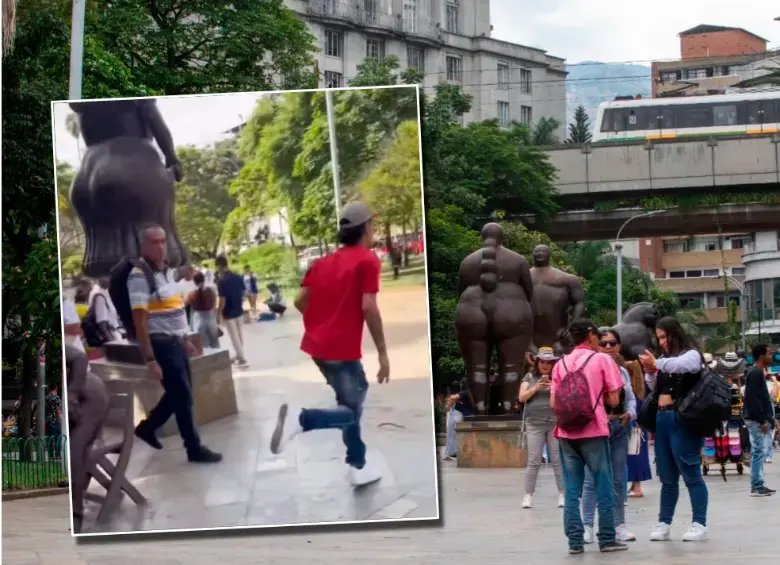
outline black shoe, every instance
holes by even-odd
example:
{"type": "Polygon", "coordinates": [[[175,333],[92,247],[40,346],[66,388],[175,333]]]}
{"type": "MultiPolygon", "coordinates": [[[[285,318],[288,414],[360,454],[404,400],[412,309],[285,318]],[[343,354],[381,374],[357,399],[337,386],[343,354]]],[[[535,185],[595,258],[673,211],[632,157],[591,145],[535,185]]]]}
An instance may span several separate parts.
{"type": "Polygon", "coordinates": [[[771,489],[766,487],[763,488],[771,494],[777,493],[775,489],[771,489]]]}
{"type": "Polygon", "coordinates": [[[624,551],[628,550],[628,545],[624,543],[615,541],[609,543],[602,545],[601,544],[599,548],[601,552],[613,552],[624,551]]]}
{"type": "Polygon", "coordinates": [[[751,490],[750,495],[752,497],[764,497],[771,496],[775,492],[765,487],[759,487],[759,488],[751,490]]]}
{"type": "Polygon", "coordinates": [[[585,547],[582,546],[578,547],[570,547],[568,551],[569,554],[574,555],[579,554],[583,554],[584,552],[584,548],[585,547]]]}
{"type": "Polygon", "coordinates": [[[150,430],[145,427],[145,422],[141,422],[135,429],[135,436],[137,437],[153,448],[159,450],[163,449],[163,446],[158,439],[153,431],[150,430]]]}
{"type": "Polygon", "coordinates": [[[223,457],[221,454],[212,451],[205,447],[201,447],[199,451],[191,453],[188,453],[188,461],[195,463],[217,463],[222,461],[223,457]]]}

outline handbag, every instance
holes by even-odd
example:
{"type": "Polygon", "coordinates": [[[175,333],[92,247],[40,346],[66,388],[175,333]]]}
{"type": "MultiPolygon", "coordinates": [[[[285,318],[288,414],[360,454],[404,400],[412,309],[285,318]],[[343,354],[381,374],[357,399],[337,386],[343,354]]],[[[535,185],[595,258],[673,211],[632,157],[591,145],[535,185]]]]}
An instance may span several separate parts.
{"type": "Polygon", "coordinates": [[[641,446],[643,438],[643,431],[638,425],[634,425],[631,429],[628,440],[628,455],[635,456],[640,454],[641,450],[641,446]]]}

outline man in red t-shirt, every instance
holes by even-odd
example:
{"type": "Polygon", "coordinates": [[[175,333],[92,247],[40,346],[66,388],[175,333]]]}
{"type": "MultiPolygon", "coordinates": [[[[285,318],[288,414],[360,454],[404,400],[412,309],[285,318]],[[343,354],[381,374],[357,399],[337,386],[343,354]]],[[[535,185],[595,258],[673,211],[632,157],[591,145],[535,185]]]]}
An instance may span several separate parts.
{"type": "Polygon", "coordinates": [[[379,355],[378,383],[383,384],[389,380],[389,366],[380,311],[377,302],[381,265],[371,248],[373,244],[373,213],[363,202],[352,202],[343,208],[340,218],[340,249],[331,255],[315,261],[303,278],[295,306],[303,315],[305,333],[301,345],[302,351],[310,355],[335,392],[338,407],[331,409],[310,409],[294,410],[287,404],[281,405],[276,426],[271,439],[271,451],[276,454],[282,451],[284,443],[299,433],[321,429],[341,429],[346,451],[346,462],[350,467],[350,478],[354,486],[362,486],[379,480],[381,476],[378,470],[366,461],[366,448],[360,436],[360,421],[368,384],[361,362],[364,321],[368,327],[379,355]]]}

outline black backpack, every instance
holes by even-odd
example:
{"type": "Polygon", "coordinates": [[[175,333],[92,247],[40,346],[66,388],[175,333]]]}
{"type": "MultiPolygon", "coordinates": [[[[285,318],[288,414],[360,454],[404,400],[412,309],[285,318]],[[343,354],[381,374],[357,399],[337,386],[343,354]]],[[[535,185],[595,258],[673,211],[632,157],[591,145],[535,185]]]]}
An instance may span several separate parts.
{"type": "Polygon", "coordinates": [[[709,437],[731,414],[731,402],[732,392],[730,387],[723,378],[705,366],[702,370],[698,381],[678,404],[677,410],[685,426],[694,433],[702,437],[709,437]]]}
{"type": "Polygon", "coordinates": [[[86,342],[89,347],[101,347],[108,341],[100,329],[96,319],[95,306],[98,299],[103,299],[107,306],[107,301],[105,296],[98,293],[94,297],[81,324],[82,331],[86,342]]]}
{"type": "Polygon", "coordinates": [[[125,330],[127,339],[133,340],[136,336],[127,284],[129,275],[134,268],[139,268],[144,274],[148,284],[150,294],[157,293],[157,288],[154,273],[149,265],[141,259],[134,259],[124,258],[111,269],[110,276],[109,294],[122,324],[125,330]]]}

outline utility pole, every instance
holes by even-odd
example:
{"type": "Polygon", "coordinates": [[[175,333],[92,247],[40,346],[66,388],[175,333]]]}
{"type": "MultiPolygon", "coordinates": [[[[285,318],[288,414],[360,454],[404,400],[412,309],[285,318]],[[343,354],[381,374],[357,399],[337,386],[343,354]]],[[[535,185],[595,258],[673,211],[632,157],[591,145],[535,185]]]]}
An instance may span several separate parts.
{"type": "Polygon", "coordinates": [[[340,187],[340,173],[334,112],[332,95],[332,91],[329,89],[325,91],[327,116],[329,131],[329,141],[331,157],[331,163],[333,179],[335,206],[337,226],[339,226],[341,200],[340,187]]]}
{"type": "Polygon", "coordinates": [[[84,50],[84,36],[85,18],[86,0],[73,0],[72,12],[71,31],[70,67],[69,82],[69,100],[78,100],[82,98],[83,60],[84,50]]]}

